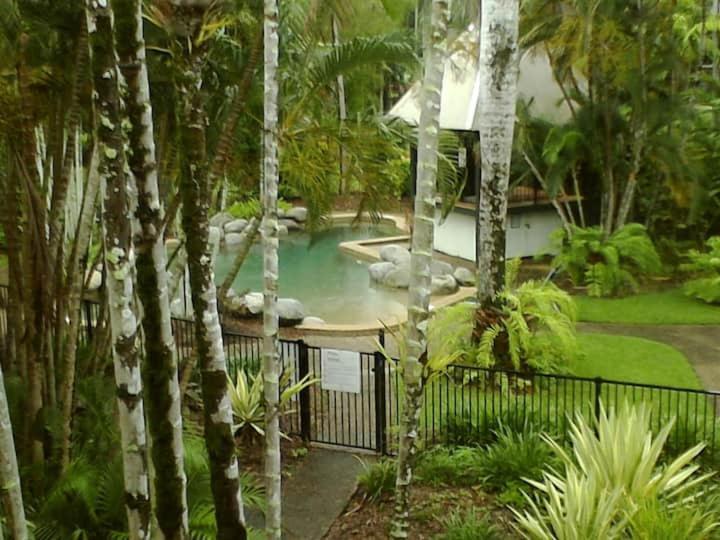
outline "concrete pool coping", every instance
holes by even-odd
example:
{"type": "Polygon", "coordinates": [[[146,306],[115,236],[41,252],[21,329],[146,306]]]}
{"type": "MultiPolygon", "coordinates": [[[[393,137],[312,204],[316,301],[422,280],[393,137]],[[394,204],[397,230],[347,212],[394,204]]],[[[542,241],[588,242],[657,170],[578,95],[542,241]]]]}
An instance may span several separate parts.
{"type": "MultiPolygon", "coordinates": [[[[376,333],[386,328],[394,330],[407,322],[406,312],[401,316],[393,316],[385,320],[379,319],[372,323],[344,324],[325,323],[321,324],[301,324],[294,328],[308,334],[321,336],[326,335],[361,336],[376,333]]],[[[339,244],[338,249],[344,252],[367,262],[376,262],[381,260],[379,256],[379,246],[394,243],[407,243],[410,239],[410,235],[404,235],[345,242],[339,244]]],[[[460,287],[456,292],[450,295],[431,297],[430,311],[454,304],[475,296],[476,292],[475,287],[460,287]]],[[[381,223],[393,225],[402,231],[409,231],[406,220],[403,216],[388,214],[380,218],[381,223]]],[[[332,222],[336,224],[348,223],[355,221],[356,215],[352,213],[336,213],[331,216],[332,222]]]]}

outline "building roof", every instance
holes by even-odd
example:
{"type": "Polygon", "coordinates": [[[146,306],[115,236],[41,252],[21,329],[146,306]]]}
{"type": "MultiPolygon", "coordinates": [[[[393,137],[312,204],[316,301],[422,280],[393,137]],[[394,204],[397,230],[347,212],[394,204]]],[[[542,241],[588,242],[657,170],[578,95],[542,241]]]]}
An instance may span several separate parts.
{"type": "MultiPolygon", "coordinates": [[[[460,131],[478,131],[477,105],[480,91],[482,74],[478,68],[478,32],[471,27],[453,45],[455,51],[448,56],[445,67],[441,100],[440,123],[441,129],[460,131]]],[[[562,92],[552,76],[552,69],[545,53],[528,51],[523,54],[520,61],[520,71],[518,83],[519,97],[529,102],[531,113],[557,123],[567,120],[570,113],[568,107],[562,100],[562,92]]],[[[421,81],[416,81],[387,114],[388,117],[400,119],[411,125],[418,125],[420,113],[420,99],[421,81]]]]}

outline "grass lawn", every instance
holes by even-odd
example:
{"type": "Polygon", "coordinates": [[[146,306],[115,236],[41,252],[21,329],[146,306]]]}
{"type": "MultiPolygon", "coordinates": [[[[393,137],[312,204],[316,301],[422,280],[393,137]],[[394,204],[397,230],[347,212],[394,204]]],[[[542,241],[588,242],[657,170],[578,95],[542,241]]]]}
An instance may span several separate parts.
{"type": "Polygon", "coordinates": [[[598,334],[580,334],[579,343],[583,355],[573,367],[575,375],[583,377],[599,377],[612,380],[699,389],[701,385],[695,372],[683,354],[669,345],[641,338],[598,334]]]}
{"type": "Polygon", "coordinates": [[[575,296],[579,311],[579,319],[584,322],[644,324],[720,324],[720,306],[713,306],[685,296],[681,289],[671,289],[665,291],[640,294],[623,298],[594,298],[586,296],[575,296]]]}

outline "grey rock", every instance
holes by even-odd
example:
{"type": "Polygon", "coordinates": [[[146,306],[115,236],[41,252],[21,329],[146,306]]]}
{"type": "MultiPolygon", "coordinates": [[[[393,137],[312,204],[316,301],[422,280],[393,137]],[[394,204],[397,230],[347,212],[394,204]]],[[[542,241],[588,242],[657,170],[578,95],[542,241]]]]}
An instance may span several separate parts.
{"type": "Polygon", "coordinates": [[[303,319],[302,324],[305,325],[323,325],[327,323],[322,319],[318,317],[308,316],[303,319]]]}
{"type": "Polygon", "coordinates": [[[225,233],[238,233],[243,231],[247,227],[248,221],[245,219],[236,219],[225,224],[223,228],[224,228],[225,233]]]}
{"type": "Polygon", "coordinates": [[[373,281],[379,282],[383,282],[388,273],[395,269],[396,267],[393,263],[385,261],[371,264],[368,269],[370,276],[373,281]]]}
{"type": "Polygon", "coordinates": [[[279,225],[278,230],[279,237],[280,236],[287,236],[289,233],[287,226],[283,225],[279,225]]]}
{"type": "Polygon", "coordinates": [[[394,244],[390,244],[380,248],[379,254],[382,260],[393,263],[400,266],[409,264],[411,256],[409,250],[401,246],[394,244]]]}
{"type": "Polygon", "coordinates": [[[287,214],[285,210],[281,208],[278,208],[278,218],[286,218],[287,216],[287,214]]]}
{"type": "Polygon", "coordinates": [[[278,314],[281,324],[286,325],[293,325],[301,323],[306,316],[305,309],[302,303],[298,300],[290,298],[279,298],[277,305],[278,314]]]}
{"type": "Polygon", "coordinates": [[[471,286],[475,285],[476,278],[474,273],[470,270],[464,267],[458,267],[453,274],[454,278],[460,285],[465,286],[471,286]]]}
{"type": "Polygon", "coordinates": [[[442,276],[436,276],[432,278],[431,287],[431,294],[436,295],[447,295],[452,294],[458,290],[458,284],[452,275],[444,275],[442,276]]]}
{"type": "Polygon", "coordinates": [[[439,261],[433,260],[431,264],[431,274],[434,276],[438,276],[453,275],[453,267],[448,263],[443,261],[439,261]]]}
{"type": "Polygon", "coordinates": [[[209,226],[220,227],[224,227],[224,225],[234,220],[233,216],[228,213],[224,212],[220,212],[212,217],[209,221],[209,226]]]}
{"type": "Polygon", "coordinates": [[[291,219],[301,223],[307,221],[308,212],[307,208],[301,207],[294,207],[285,213],[287,217],[291,219]]]}
{"type": "Polygon", "coordinates": [[[279,219],[279,222],[278,222],[280,226],[284,226],[289,230],[299,230],[302,228],[300,224],[296,221],[291,219],[279,219]]]}
{"type": "Polygon", "coordinates": [[[410,271],[409,266],[405,265],[401,266],[397,266],[387,273],[382,282],[385,286],[396,288],[408,288],[410,280],[410,271]]]}
{"type": "Polygon", "coordinates": [[[211,226],[208,230],[208,244],[213,247],[219,246],[223,236],[220,228],[211,226]]]}
{"type": "Polygon", "coordinates": [[[247,294],[243,297],[246,305],[251,314],[259,314],[263,312],[264,308],[264,298],[262,293],[258,292],[252,292],[247,294]]]}
{"type": "Polygon", "coordinates": [[[228,246],[236,246],[242,243],[243,239],[243,235],[240,233],[227,233],[225,236],[225,244],[228,246]]]}

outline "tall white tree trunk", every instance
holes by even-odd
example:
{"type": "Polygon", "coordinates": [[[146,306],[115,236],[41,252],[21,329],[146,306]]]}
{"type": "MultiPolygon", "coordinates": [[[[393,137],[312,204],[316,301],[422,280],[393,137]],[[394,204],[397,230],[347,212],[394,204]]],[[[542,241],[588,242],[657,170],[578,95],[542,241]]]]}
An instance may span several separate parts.
{"type": "Polygon", "coordinates": [[[147,452],[140,363],[137,334],[138,323],[134,295],[135,254],[131,238],[131,196],[129,192],[120,107],[119,77],[113,37],[113,13],[107,3],[90,0],[87,5],[89,38],[91,46],[95,113],[95,137],[99,153],[99,167],[103,204],[103,221],[107,286],[114,369],[117,391],[125,492],[124,498],[128,519],[129,535],[132,540],[149,538],[150,501],[146,460],[147,452]]]}
{"type": "Polygon", "coordinates": [[[278,167],[278,95],[279,91],[278,76],[278,0],[264,0],[264,155],[262,181],[263,217],[262,228],[264,313],[263,318],[263,365],[265,412],[265,483],[267,500],[266,533],[268,539],[280,539],[282,534],[281,503],[281,463],[279,418],[278,414],[280,365],[278,329],[279,323],[277,308],[279,270],[278,265],[278,217],[277,196],[279,176],[278,167]]]}
{"type": "Polygon", "coordinates": [[[478,106],[481,155],[482,178],[479,196],[476,239],[477,275],[477,293],[478,307],[481,311],[491,305],[504,283],[507,202],[516,105],[519,52],[518,43],[519,0],[482,0],[481,7],[480,47],[479,68],[482,82],[478,106]]]}
{"type": "Polygon", "coordinates": [[[154,513],[158,526],[158,535],[165,538],[182,538],[188,535],[186,489],[186,479],[184,470],[182,421],[177,359],[171,324],[163,228],[164,214],[159,195],[152,112],[143,32],[142,5],[141,0],[113,0],[116,18],[116,38],[121,69],[127,85],[126,113],[130,126],[128,163],[137,187],[138,198],[135,216],[137,223],[134,240],[137,256],[137,294],[142,304],[145,354],[144,374],[147,387],[152,389],[147,398],[148,427],[151,439],[152,476],[154,513]]]}
{"type": "MultiPolygon", "coordinates": [[[[8,513],[8,527],[11,532],[13,540],[24,540],[28,538],[28,534],[22,496],[20,479],[14,442],[13,433],[6,394],[2,369],[0,364],[0,499],[8,513]]],[[[0,526],[0,540],[2,537],[2,531],[0,526]]]]}
{"type": "Polygon", "coordinates": [[[438,163],[439,123],[442,87],[445,64],[444,46],[447,35],[448,15],[448,2],[444,0],[433,0],[430,38],[425,42],[426,51],[424,57],[424,78],[421,96],[421,112],[418,133],[418,159],[409,290],[406,358],[402,359],[405,395],[400,433],[395,495],[395,510],[391,533],[391,538],[408,538],[409,496],[410,485],[417,447],[417,440],[423,393],[423,373],[426,362],[427,328],[431,286],[431,266],[433,251],[436,187],[438,163]]]}

